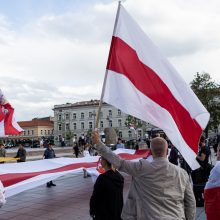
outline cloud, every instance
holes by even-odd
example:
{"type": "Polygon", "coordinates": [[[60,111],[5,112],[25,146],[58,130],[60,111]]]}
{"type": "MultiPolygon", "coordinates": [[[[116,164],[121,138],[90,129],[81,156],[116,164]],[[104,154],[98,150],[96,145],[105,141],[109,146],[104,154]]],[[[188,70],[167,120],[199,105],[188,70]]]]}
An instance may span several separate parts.
{"type": "Polygon", "coordinates": [[[95,99],[99,93],[102,85],[94,86],[70,87],[66,86],[56,87],[51,85],[47,83],[23,80],[23,79],[14,78],[6,77],[1,78],[0,86],[4,94],[9,101],[16,109],[16,114],[19,116],[20,120],[28,120],[34,117],[43,117],[49,115],[53,115],[52,110],[55,104],[60,104],[68,102],[73,103],[82,100],[83,97],[86,101],[90,96],[90,99],[95,99]]]}

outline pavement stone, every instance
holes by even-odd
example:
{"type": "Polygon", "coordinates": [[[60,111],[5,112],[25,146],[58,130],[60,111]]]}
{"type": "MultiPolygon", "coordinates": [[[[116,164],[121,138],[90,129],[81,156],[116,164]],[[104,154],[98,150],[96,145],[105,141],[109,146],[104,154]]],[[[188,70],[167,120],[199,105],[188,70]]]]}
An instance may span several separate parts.
{"type": "MultiPolygon", "coordinates": [[[[81,175],[69,175],[58,179],[54,181],[57,185],[56,187],[47,188],[46,185],[43,185],[31,190],[26,191],[14,196],[7,199],[7,203],[0,209],[0,220],[41,220],[91,220],[89,213],[89,200],[91,196],[93,188],[92,178],[83,178],[83,174],[81,175]]],[[[196,220],[205,220],[206,216],[203,208],[197,208],[197,215],[196,220]]],[[[130,181],[131,180],[129,176],[125,176],[124,198],[126,198],[128,192],[130,181]]]]}

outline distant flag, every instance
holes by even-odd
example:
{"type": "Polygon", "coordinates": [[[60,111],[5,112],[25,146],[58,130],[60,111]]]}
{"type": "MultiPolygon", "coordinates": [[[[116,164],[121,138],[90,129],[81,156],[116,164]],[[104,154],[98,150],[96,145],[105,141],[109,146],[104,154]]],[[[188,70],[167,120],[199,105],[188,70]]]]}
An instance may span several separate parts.
{"type": "Polygon", "coordinates": [[[4,96],[1,90],[0,91],[0,137],[3,137],[9,135],[20,135],[23,130],[18,124],[16,121],[14,117],[14,109],[8,102],[4,96]]]}
{"type": "Polygon", "coordinates": [[[197,97],[193,92],[188,84],[186,83],[153,43],[145,34],[138,25],[119,3],[116,19],[107,66],[106,74],[103,86],[101,101],[102,100],[120,109],[126,113],[152,124],[162,129],[171,141],[177,148],[191,167],[194,169],[200,167],[195,159],[198,149],[198,145],[200,137],[209,120],[209,114],[197,97]]]}

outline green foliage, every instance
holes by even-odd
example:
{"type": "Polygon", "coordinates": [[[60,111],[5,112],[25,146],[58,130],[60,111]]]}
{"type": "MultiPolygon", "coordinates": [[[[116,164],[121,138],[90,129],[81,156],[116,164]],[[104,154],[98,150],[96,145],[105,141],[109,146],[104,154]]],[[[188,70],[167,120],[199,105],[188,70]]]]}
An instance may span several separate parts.
{"type": "Polygon", "coordinates": [[[202,74],[196,73],[195,77],[191,83],[190,82],[191,86],[192,89],[206,108],[210,114],[210,120],[205,130],[206,136],[208,136],[208,130],[211,129],[216,129],[220,123],[220,85],[211,79],[211,76],[207,73],[200,73],[202,74]]]}
{"type": "Polygon", "coordinates": [[[133,116],[129,115],[128,116],[125,121],[125,126],[128,127],[132,126],[133,127],[136,129],[142,127],[143,124],[141,120],[133,116]]]}
{"type": "Polygon", "coordinates": [[[68,140],[69,140],[74,137],[74,134],[70,131],[68,131],[65,136],[67,137],[65,137],[67,141],[68,140]]]}

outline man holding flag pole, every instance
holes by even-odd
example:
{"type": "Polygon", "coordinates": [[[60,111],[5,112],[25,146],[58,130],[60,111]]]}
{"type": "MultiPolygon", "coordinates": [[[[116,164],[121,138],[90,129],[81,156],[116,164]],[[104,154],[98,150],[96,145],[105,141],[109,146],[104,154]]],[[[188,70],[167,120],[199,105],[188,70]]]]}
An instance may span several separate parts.
{"type": "MultiPolygon", "coordinates": [[[[209,114],[197,97],[172,66],[153,43],[145,34],[119,2],[110,50],[96,122],[96,128],[98,128],[99,118],[102,102],[104,101],[118,108],[126,113],[152,124],[162,129],[171,141],[174,146],[178,149],[192,169],[196,169],[200,166],[195,159],[198,151],[198,145],[200,137],[209,120],[209,114]]],[[[123,209],[122,216],[123,219],[153,219],[151,220],[162,219],[173,220],[182,219],[193,220],[195,217],[195,200],[189,178],[185,171],[180,168],[169,163],[166,157],[167,147],[167,142],[162,138],[158,137],[152,140],[151,147],[153,161],[141,160],[137,162],[126,161],[121,159],[109,150],[100,140],[98,132],[94,132],[92,139],[99,153],[108,159],[116,168],[133,176],[127,200],[123,209]]]]}

